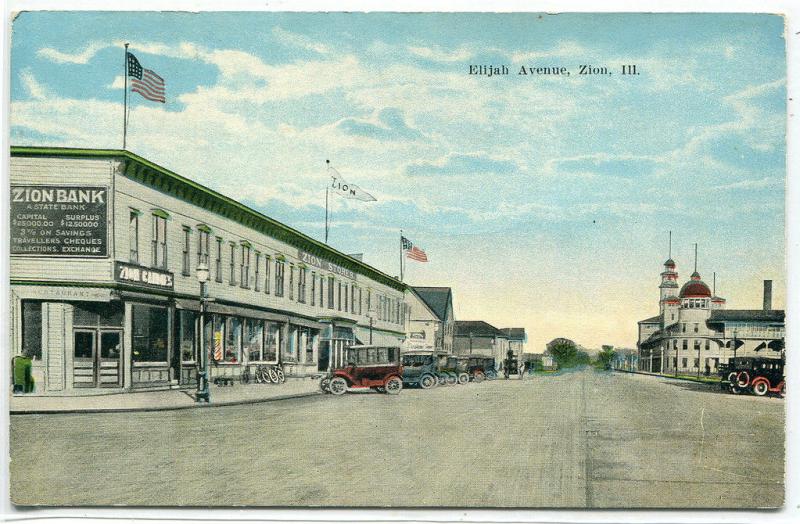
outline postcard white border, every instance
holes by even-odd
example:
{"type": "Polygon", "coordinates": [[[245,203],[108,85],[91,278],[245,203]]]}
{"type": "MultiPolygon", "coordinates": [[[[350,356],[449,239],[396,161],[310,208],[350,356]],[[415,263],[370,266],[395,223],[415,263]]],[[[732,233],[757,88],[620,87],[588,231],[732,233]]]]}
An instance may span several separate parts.
{"type": "MultiPolygon", "coordinates": [[[[800,308],[800,189],[798,152],[800,131],[795,113],[800,74],[800,9],[796,1],[766,0],[674,0],[670,2],[611,0],[600,3],[587,0],[538,1],[500,0],[489,2],[447,0],[436,2],[420,0],[392,1],[340,0],[213,1],[205,0],[118,0],[112,3],[100,0],[9,0],[4,10],[3,51],[0,60],[2,71],[2,116],[3,132],[0,136],[0,148],[3,152],[2,179],[8,185],[10,42],[11,13],[24,10],[95,10],[134,11],[159,10],[182,11],[395,11],[412,12],[460,11],[481,12],[667,12],[774,13],[786,16],[788,120],[787,141],[786,233],[787,275],[787,379],[791,392],[787,398],[787,440],[786,495],[784,508],[779,511],[694,511],[672,510],[657,511],[615,510],[420,510],[398,509],[377,510],[255,509],[87,508],[15,509],[8,500],[8,397],[2,394],[0,433],[5,452],[0,454],[0,477],[3,481],[0,496],[0,516],[7,520],[45,521],[56,518],[70,523],[91,520],[130,522],[132,518],[142,521],[315,522],[475,522],[677,523],[791,523],[800,521],[800,396],[793,391],[800,390],[800,360],[792,350],[800,348],[800,322],[796,322],[800,308]]],[[[0,256],[0,288],[9,295],[9,256],[0,256]]],[[[8,231],[8,194],[4,191],[0,216],[0,231],[8,231]]],[[[3,333],[8,333],[9,300],[1,300],[0,305],[3,333]]],[[[9,392],[9,374],[3,371],[0,387],[9,392]]],[[[7,337],[0,337],[0,347],[7,348],[7,337]]]]}

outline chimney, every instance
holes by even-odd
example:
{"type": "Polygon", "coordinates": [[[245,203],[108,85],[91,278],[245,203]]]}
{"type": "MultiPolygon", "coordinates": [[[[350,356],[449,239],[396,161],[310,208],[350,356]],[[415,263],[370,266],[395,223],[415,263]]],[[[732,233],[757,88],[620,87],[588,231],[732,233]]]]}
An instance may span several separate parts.
{"type": "Polygon", "coordinates": [[[767,311],[772,309],[772,280],[764,280],[763,285],[764,289],[763,296],[763,310],[767,311]]]}

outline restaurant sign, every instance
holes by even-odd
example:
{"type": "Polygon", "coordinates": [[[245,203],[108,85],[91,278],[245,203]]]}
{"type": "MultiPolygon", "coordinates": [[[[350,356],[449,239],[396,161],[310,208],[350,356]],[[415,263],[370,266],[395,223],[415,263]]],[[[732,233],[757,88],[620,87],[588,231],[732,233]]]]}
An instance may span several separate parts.
{"type": "Polygon", "coordinates": [[[307,252],[298,249],[298,259],[302,262],[344,277],[355,280],[356,276],[354,272],[330,262],[322,258],[307,252]]]}
{"type": "Polygon", "coordinates": [[[137,285],[146,287],[172,290],[174,286],[174,278],[172,273],[158,269],[154,269],[118,261],[115,261],[115,280],[119,282],[137,285]]]}
{"type": "Polygon", "coordinates": [[[11,255],[98,257],[108,257],[107,230],[108,187],[100,186],[12,185],[10,194],[11,228],[11,255]]]}

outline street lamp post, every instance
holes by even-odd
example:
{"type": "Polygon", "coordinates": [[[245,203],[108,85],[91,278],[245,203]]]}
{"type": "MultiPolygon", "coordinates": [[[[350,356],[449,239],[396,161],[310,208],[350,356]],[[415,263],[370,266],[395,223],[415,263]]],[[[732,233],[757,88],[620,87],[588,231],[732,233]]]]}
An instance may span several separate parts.
{"type": "Polygon", "coordinates": [[[733,357],[735,362],[736,356],[737,346],[736,341],[737,343],[737,332],[736,328],[734,328],[733,333],[733,357]]]}
{"type": "Polygon", "coordinates": [[[205,319],[206,307],[208,299],[207,285],[209,278],[209,267],[204,263],[200,263],[197,268],[196,273],[197,279],[200,284],[200,300],[199,353],[198,364],[199,362],[196,402],[204,401],[210,404],[210,397],[208,359],[208,351],[206,347],[205,334],[205,319]]]}

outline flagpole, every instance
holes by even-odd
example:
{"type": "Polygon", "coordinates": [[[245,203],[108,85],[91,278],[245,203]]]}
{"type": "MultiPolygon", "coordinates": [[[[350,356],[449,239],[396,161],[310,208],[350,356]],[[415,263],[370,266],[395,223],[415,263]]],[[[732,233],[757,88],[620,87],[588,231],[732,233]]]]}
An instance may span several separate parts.
{"type": "Polygon", "coordinates": [[[401,228],[400,233],[400,281],[403,282],[404,275],[403,264],[403,232],[401,228]]]}
{"type": "Polygon", "coordinates": [[[126,42],[124,45],[125,49],[124,60],[124,71],[125,75],[124,84],[124,97],[123,120],[123,150],[126,149],[127,127],[127,91],[128,69],[128,51],[129,43],[126,42]]]}
{"type": "MultiPolygon", "coordinates": [[[[325,235],[324,233],[325,240],[326,245],[328,241],[329,221],[329,202],[328,204],[329,196],[329,188],[326,182],[325,206],[325,235]]],[[[329,167],[330,162],[329,159],[326,159],[326,163],[329,167]]]]}

